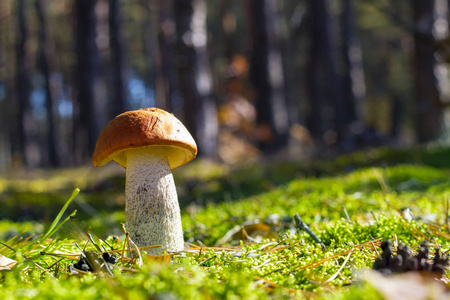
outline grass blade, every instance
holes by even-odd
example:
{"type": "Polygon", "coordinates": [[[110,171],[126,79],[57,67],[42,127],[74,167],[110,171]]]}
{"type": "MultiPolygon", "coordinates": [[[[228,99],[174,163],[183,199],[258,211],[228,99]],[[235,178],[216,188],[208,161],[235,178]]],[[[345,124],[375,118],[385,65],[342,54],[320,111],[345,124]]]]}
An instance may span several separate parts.
{"type": "Polygon", "coordinates": [[[50,226],[48,230],[45,234],[41,239],[44,240],[51,236],[56,230],[57,229],[57,225],[62,217],[67,208],[80,191],[80,189],[79,188],[75,188],[70,197],[66,202],[62,209],[61,209],[59,213],[55,219],[50,226]]]}

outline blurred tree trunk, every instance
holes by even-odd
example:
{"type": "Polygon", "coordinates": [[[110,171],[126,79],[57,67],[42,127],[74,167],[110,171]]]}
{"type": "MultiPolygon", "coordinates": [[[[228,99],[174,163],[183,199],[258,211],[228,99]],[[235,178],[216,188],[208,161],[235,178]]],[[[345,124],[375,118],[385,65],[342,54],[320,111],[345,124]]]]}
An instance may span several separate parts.
{"type": "MultiPolygon", "coordinates": [[[[309,0],[309,16],[310,40],[309,63],[307,67],[308,88],[309,100],[309,118],[307,118],[307,126],[315,140],[321,145],[323,141],[324,133],[333,126],[329,123],[332,119],[331,111],[338,115],[346,113],[341,110],[337,111],[337,108],[341,103],[340,95],[338,89],[338,81],[333,59],[332,54],[332,46],[330,34],[330,19],[326,0],[309,0]]],[[[331,144],[336,141],[330,138],[326,143],[331,144]]]]}
{"type": "Polygon", "coordinates": [[[97,0],[75,0],[76,20],[76,56],[77,60],[76,77],[76,102],[74,108],[74,144],[76,148],[75,159],[79,158],[82,161],[88,160],[93,152],[98,134],[97,114],[95,102],[96,98],[96,83],[98,86],[99,62],[99,51],[96,42],[96,18],[95,9],[97,0]]]}
{"type": "Polygon", "coordinates": [[[448,34],[450,37],[450,0],[447,0],[447,32],[449,32],[449,34],[448,34]]]}
{"type": "Polygon", "coordinates": [[[127,90],[126,85],[127,81],[126,70],[124,41],[122,34],[122,17],[120,1],[118,0],[109,0],[109,25],[110,45],[111,53],[112,79],[111,112],[110,119],[127,110],[127,90]]]}
{"type": "Polygon", "coordinates": [[[216,105],[215,100],[212,95],[213,89],[213,84],[209,64],[209,59],[207,51],[206,10],[206,2],[203,0],[174,0],[174,7],[177,35],[177,43],[178,47],[177,64],[179,79],[179,86],[184,99],[184,120],[187,127],[191,132],[198,145],[200,154],[210,157],[216,155],[217,149],[217,139],[218,129],[216,105]]]}
{"type": "Polygon", "coordinates": [[[170,97],[169,88],[173,87],[170,83],[169,74],[170,70],[162,66],[166,66],[164,59],[173,58],[174,45],[176,40],[174,20],[170,16],[168,6],[170,6],[170,1],[144,1],[140,2],[146,13],[146,17],[143,22],[144,28],[144,49],[147,60],[148,68],[148,76],[154,89],[155,101],[155,106],[171,112],[170,97]],[[172,24],[172,34],[166,32],[169,28],[165,28],[164,24],[172,24]],[[170,41],[172,41],[171,47],[169,48],[170,41]]]}
{"type": "Polygon", "coordinates": [[[414,0],[412,3],[413,7],[414,29],[414,43],[415,47],[414,66],[414,83],[416,99],[416,117],[415,121],[417,141],[420,143],[428,142],[439,138],[442,133],[443,113],[443,109],[440,103],[440,96],[434,69],[436,64],[435,51],[435,41],[433,36],[434,16],[434,0],[414,0]]]}
{"type": "Polygon", "coordinates": [[[11,54],[11,43],[9,38],[9,34],[12,27],[11,21],[17,21],[12,16],[9,1],[5,0],[0,0],[0,10],[2,13],[0,17],[0,85],[4,90],[4,94],[0,98],[0,119],[4,121],[0,129],[0,172],[10,168],[11,164],[12,145],[11,142],[12,132],[16,119],[16,115],[14,107],[15,99],[13,93],[14,89],[13,84],[14,81],[11,75],[15,73],[14,70],[15,66],[11,63],[15,60],[11,59],[15,54],[11,54]]]}
{"type": "Polygon", "coordinates": [[[228,63],[232,62],[233,55],[235,54],[234,47],[234,35],[236,28],[236,18],[231,9],[231,0],[222,0],[220,6],[221,4],[221,24],[223,34],[224,50],[224,55],[228,63]]]}
{"type": "Polygon", "coordinates": [[[279,24],[277,2],[276,0],[249,0],[247,11],[249,12],[251,44],[250,71],[250,77],[253,83],[256,93],[255,105],[257,112],[257,116],[256,120],[258,128],[258,136],[260,149],[266,152],[270,152],[278,150],[286,146],[288,142],[289,132],[289,118],[285,90],[285,83],[281,47],[279,37],[279,24]]]}
{"type": "Polygon", "coordinates": [[[396,142],[397,140],[400,136],[401,123],[401,119],[403,114],[403,108],[402,110],[401,100],[399,96],[395,94],[392,95],[391,108],[391,123],[392,121],[391,128],[389,134],[392,141],[396,142]]]}
{"type": "Polygon", "coordinates": [[[37,15],[39,23],[39,40],[38,65],[43,75],[45,82],[46,101],[47,121],[47,155],[46,160],[51,167],[56,167],[60,165],[60,161],[57,144],[57,140],[55,126],[55,122],[53,110],[54,100],[51,85],[51,78],[50,80],[51,73],[49,63],[51,55],[51,48],[49,44],[45,11],[46,3],[45,5],[45,0],[37,0],[35,1],[37,15]]]}
{"type": "Polygon", "coordinates": [[[158,48],[154,50],[159,53],[160,65],[160,73],[156,75],[155,84],[161,92],[157,93],[161,96],[157,100],[160,106],[174,113],[175,115],[182,116],[183,112],[178,82],[177,70],[175,65],[177,42],[176,24],[174,18],[173,5],[173,0],[159,0],[158,3],[159,7],[157,17],[156,19],[158,24],[156,27],[158,46],[158,48]]]}
{"type": "Polygon", "coordinates": [[[343,9],[341,18],[342,28],[342,39],[343,71],[343,91],[342,104],[337,106],[336,113],[337,129],[339,137],[341,138],[348,134],[352,134],[349,127],[356,122],[361,121],[362,103],[364,101],[365,91],[364,72],[362,58],[362,52],[356,31],[354,9],[353,4],[353,0],[343,0],[343,9]]]}
{"type": "Polygon", "coordinates": [[[26,6],[25,0],[17,0],[17,23],[16,58],[16,83],[15,90],[17,102],[15,107],[16,113],[17,131],[12,132],[11,141],[12,139],[12,151],[15,160],[28,166],[30,163],[27,153],[30,141],[30,130],[32,125],[31,106],[29,101],[31,90],[30,72],[29,68],[30,60],[27,49],[28,31],[25,14],[26,6]]]}

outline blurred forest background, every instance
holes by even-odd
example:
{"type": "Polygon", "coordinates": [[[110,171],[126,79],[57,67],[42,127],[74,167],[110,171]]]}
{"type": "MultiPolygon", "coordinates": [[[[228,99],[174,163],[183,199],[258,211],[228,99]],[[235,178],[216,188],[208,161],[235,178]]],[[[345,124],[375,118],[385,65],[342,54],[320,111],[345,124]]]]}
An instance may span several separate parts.
{"type": "Polygon", "coordinates": [[[189,129],[198,143],[200,155],[217,158],[228,163],[250,162],[262,157],[299,158],[312,155],[327,156],[381,145],[408,146],[432,142],[447,143],[448,107],[450,103],[449,66],[450,61],[449,0],[418,0],[406,1],[384,0],[134,0],[0,0],[0,172],[21,166],[30,168],[74,166],[89,163],[99,133],[107,121],[123,111],[154,106],[173,112],[189,129]]]}

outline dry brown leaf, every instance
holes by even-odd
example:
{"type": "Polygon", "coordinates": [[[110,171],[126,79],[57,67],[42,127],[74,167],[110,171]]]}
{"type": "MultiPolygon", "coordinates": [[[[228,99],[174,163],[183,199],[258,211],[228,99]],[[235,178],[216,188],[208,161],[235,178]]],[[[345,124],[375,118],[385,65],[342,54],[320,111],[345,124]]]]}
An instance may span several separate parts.
{"type": "Polygon", "coordinates": [[[166,255],[155,256],[157,255],[148,255],[147,258],[153,261],[162,262],[170,262],[172,255],[168,254],[164,254],[166,255]]]}
{"type": "Polygon", "coordinates": [[[237,241],[240,240],[245,240],[249,237],[255,237],[260,236],[269,237],[270,232],[272,227],[258,220],[254,221],[250,221],[245,224],[241,225],[237,225],[226,233],[224,237],[216,244],[221,245],[229,242],[233,240],[237,241]]]}
{"type": "Polygon", "coordinates": [[[450,294],[448,288],[444,283],[419,272],[410,272],[388,276],[383,275],[377,271],[369,270],[362,275],[365,282],[367,282],[383,295],[384,299],[391,300],[412,300],[445,299],[450,299],[450,294]]]}

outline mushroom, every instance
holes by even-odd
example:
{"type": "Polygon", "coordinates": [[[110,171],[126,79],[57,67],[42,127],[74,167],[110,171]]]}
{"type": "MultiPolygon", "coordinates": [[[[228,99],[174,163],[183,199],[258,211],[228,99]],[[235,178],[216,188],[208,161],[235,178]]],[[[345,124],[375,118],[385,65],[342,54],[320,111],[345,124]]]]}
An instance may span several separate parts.
{"type": "Polygon", "coordinates": [[[148,254],[159,255],[164,251],[173,252],[184,250],[184,243],[178,198],[171,170],[185,164],[195,158],[197,151],[196,143],[184,125],[172,114],[157,108],[148,108],[123,113],[117,116],[106,125],[99,135],[93,155],[93,165],[97,167],[102,166],[112,160],[126,169],[125,209],[126,217],[126,227],[130,237],[139,247],[161,245],[161,247],[149,249],[148,254]]]}

